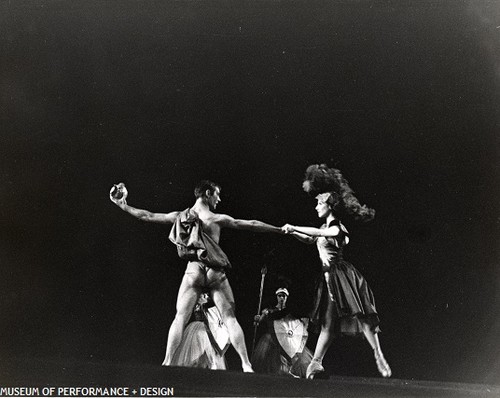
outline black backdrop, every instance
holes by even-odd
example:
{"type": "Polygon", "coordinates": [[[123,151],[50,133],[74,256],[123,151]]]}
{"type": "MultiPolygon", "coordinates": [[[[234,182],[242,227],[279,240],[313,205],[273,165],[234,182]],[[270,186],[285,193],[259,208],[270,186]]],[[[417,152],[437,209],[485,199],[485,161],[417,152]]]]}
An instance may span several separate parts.
{"type": "MultiPolygon", "coordinates": [[[[111,185],[122,180],[129,188],[129,204],[155,211],[181,210],[193,203],[192,188],[202,178],[213,179],[223,185],[220,213],[279,224],[319,225],[312,200],[300,188],[306,165],[323,161],[342,170],[361,200],[378,210],[375,222],[361,225],[345,220],[353,238],[346,255],[370,281],[382,320],[381,342],[397,378],[500,383],[499,206],[499,161],[500,6],[494,1],[126,1],[77,1],[2,2],[0,17],[0,196],[0,353],[3,357],[161,364],[167,330],[174,314],[176,293],[184,266],[167,240],[168,228],[152,224],[144,224],[119,211],[107,198],[111,185]]],[[[305,314],[310,307],[318,262],[315,249],[287,237],[225,230],[221,242],[235,266],[230,278],[236,296],[237,313],[250,344],[252,335],[251,319],[257,308],[261,266],[268,264],[264,302],[270,302],[279,277],[289,278],[294,309],[305,314]]],[[[367,343],[347,339],[336,342],[326,359],[327,367],[338,374],[369,376],[376,374],[367,343]]],[[[237,357],[230,353],[230,367],[238,369],[237,357]]]]}

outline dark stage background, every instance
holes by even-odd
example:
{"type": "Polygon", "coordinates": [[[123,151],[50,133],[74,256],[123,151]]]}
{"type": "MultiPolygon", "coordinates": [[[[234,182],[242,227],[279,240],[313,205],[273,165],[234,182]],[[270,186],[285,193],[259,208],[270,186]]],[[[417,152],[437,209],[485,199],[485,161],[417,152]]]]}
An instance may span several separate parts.
{"type": "MultiPolygon", "coordinates": [[[[184,265],[167,239],[169,228],[140,222],[120,211],[107,199],[111,184],[124,181],[129,189],[129,204],[155,211],[182,210],[193,203],[192,187],[204,177],[223,185],[221,211],[238,218],[259,219],[275,224],[319,225],[313,202],[300,188],[304,169],[311,163],[324,162],[341,169],[362,202],[378,210],[374,222],[360,225],[345,219],[353,238],[345,254],[372,284],[382,321],[381,341],[396,378],[500,384],[499,157],[500,7],[497,1],[214,1],[87,1],[3,1],[0,5],[0,315],[0,357],[5,358],[79,362],[103,361],[124,364],[160,364],[184,265]]],[[[221,241],[235,268],[229,277],[236,297],[237,312],[250,346],[253,329],[250,321],[257,308],[261,266],[268,264],[264,304],[271,303],[280,276],[290,279],[291,305],[305,315],[311,304],[318,263],[316,250],[289,237],[227,230],[221,241]]],[[[365,341],[346,339],[337,341],[325,360],[328,371],[339,375],[376,376],[374,361],[365,341]]],[[[231,369],[240,368],[233,351],[227,356],[231,369]]]]}

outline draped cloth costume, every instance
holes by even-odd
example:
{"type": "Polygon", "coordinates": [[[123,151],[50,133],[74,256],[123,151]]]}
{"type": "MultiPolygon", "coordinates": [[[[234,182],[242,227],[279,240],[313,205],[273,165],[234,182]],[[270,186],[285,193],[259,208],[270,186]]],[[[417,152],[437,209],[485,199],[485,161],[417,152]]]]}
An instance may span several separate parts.
{"type": "Polygon", "coordinates": [[[293,317],[287,309],[281,310],[274,308],[269,310],[266,325],[266,331],[259,340],[252,355],[252,366],[257,373],[262,373],[284,375],[292,375],[305,378],[307,367],[313,356],[311,352],[305,345],[307,338],[307,333],[308,319],[306,321],[293,317]],[[300,334],[299,339],[303,339],[297,352],[291,353],[284,349],[280,342],[279,334],[284,331],[291,338],[294,332],[300,334]],[[289,330],[281,330],[284,328],[289,330]]]}
{"type": "Polygon", "coordinates": [[[181,342],[172,359],[171,366],[195,367],[216,370],[225,370],[227,367],[224,355],[230,344],[227,329],[221,318],[217,308],[214,306],[208,308],[204,305],[198,305],[194,309],[192,320],[186,327],[183,334],[181,342]]]}
{"type": "Polygon", "coordinates": [[[328,308],[328,300],[334,304],[330,307],[334,320],[335,334],[357,335],[362,333],[360,320],[366,321],[373,332],[379,332],[379,318],[376,310],[374,296],[367,282],[360,272],[350,263],[344,260],[342,256],[343,247],[348,243],[348,231],[338,219],[333,219],[328,226],[324,224],[321,229],[337,226],[340,230],[339,235],[332,237],[319,237],[315,239],[322,264],[323,275],[318,282],[315,300],[311,318],[314,324],[319,326],[328,308]]]}
{"type": "Polygon", "coordinates": [[[196,212],[189,208],[179,213],[175,220],[170,233],[169,238],[172,243],[176,244],[179,257],[186,260],[202,262],[207,267],[222,271],[226,271],[232,267],[227,256],[216,242],[207,234],[203,231],[202,224],[196,212]]]}

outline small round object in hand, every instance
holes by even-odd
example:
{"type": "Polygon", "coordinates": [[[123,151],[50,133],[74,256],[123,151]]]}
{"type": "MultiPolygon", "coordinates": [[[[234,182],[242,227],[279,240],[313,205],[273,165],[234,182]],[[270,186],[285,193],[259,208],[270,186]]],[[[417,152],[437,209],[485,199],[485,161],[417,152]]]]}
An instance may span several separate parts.
{"type": "Polygon", "coordinates": [[[124,193],[123,192],[122,186],[119,184],[114,184],[114,185],[111,192],[111,196],[115,199],[120,199],[122,198],[124,193]]]}

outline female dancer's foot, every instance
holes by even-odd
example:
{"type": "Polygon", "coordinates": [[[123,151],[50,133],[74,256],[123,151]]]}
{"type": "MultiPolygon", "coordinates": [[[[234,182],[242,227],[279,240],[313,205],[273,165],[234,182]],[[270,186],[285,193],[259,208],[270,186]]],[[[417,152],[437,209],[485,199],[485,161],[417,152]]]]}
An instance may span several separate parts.
{"type": "Polygon", "coordinates": [[[254,373],[252,366],[249,364],[243,364],[242,366],[243,372],[248,373],[254,373]]]}
{"type": "Polygon", "coordinates": [[[309,365],[308,366],[306,372],[306,379],[314,379],[314,377],[324,372],[324,368],[321,363],[317,360],[313,359],[309,365]]]}
{"type": "Polygon", "coordinates": [[[381,351],[377,350],[374,350],[374,353],[377,366],[378,370],[382,377],[387,378],[391,377],[392,373],[391,369],[389,365],[385,359],[381,351]]]}

